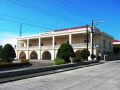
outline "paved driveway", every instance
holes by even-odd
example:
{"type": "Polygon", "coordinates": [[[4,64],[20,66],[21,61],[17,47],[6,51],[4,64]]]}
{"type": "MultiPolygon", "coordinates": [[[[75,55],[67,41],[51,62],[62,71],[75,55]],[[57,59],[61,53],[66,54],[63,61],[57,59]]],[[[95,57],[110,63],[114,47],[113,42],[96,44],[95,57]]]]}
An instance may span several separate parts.
{"type": "Polygon", "coordinates": [[[107,62],[104,64],[97,65],[89,67],[82,68],[74,70],[58,73],[42,76],[35,77],[11,82],[0,84],[0,90],[120,90],[120,59],[119,61],[115,61],[107,62]]]}
{"type": "Polygon", "coordinates": [[[27,66],[29,65],[25,66],[21,66],[8,68],[4,68],[0,69],[0,71],[11,71],[12,72],[14,70],[19,70],[28,69],[41,67],[52,66],[54,62],[51,60],[30,60],[30,63],[33,65],[27,66]]]}
{"type": "Polygon", "coordinates": [[[39,67],[52,66],[53,65],[53,61],[51,60],[30,60],[30,63],[33,64],[29,67],[27,68],[35,68],[39,67]]]}

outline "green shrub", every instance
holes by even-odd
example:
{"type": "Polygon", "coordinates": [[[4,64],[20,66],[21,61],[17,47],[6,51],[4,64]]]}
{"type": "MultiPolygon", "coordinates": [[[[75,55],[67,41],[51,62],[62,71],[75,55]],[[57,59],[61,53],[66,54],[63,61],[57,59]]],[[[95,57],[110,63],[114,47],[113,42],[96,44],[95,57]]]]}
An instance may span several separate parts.
{"type": "Polygon", "coordinates": [[[71,57],[75,57],[75,54],[72,47],[69,43],[63,43],[58,50],[57,55],[58,58],[61,58],[65,60],[65,62],[70,62],[69,58],[71,57]]]}
{"type": "Polygon", "coordinates": [[[63,59],[56,58],[54,61],[54,65],[56,65],[65,64],[65,60],[63,59]]]}
{"type": "Polygon", "coordinates": [[[89,50],[85,49],[84,48],[81,52],[81,57],[82,55],[83,59],[87,59],[88,56],[90,56],[90,54],[89,50]]]}
{"type": "Polygon", "coordinates": [[[81,63],[82,62],[88,61],[85,59],[81,59],[81,63]]]}
{"type": "Polygon", "coordinates": [[[95,54],[91,54],[92,61],[95,57],[97,56],[95,54]]]}
{"type": "Polygon", "coordinates": [[[80,62],[82,61],[78,58],[73,58],[73,62],[80,62]]]}
{"type": "Polygon", "coordinates": [[[8,63],[8,62],[4,60],[0,60],[0,64],[3,64],[8,63]]]}
{"type": "Polygon", "coordinates": [[[14,48],[11,46],[13,45],[7,44],[1,49],[0,56],[0,58],[3,60],[7,60],[5,61],[11,62],[11,60],[13,60],[16,56],[14,48]]]}

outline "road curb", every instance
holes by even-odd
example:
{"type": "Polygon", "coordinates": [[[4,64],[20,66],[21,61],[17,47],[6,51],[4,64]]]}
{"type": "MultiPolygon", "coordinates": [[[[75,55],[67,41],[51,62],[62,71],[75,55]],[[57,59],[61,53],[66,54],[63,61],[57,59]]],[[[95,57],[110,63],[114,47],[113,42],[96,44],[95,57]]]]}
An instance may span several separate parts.
{"type": "Polygon", "coordinates": [[[87,67],[100,64],[103,64],[105,62],[101,62],[97,63],[94,63],[86,65],[76,64],[69,64],[65,65],[53,66],[50,67],[50,66],[42,68],[33,69],[20,71],[11,72],[3,73],[1,74],[0,72],[0,77],[1,75],[0,79],[0,83],[3,83],[13,81],[19,80],[27,78],[31,78],[32,77],[46,75],[50,74],[57,73],[65,71],[74,70],[75,69],[87,67]],[[2,75],[6,75],[7,76],[2,76],[2,75]]]}

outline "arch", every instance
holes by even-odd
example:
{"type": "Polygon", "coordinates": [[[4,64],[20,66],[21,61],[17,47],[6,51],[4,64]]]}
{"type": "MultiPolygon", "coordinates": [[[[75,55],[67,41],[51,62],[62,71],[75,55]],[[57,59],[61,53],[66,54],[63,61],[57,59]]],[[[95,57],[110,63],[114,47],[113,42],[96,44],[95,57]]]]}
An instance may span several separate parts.
{"type": "Polygon", "coordinates": [[[48,51],[44,51],[42,55],[42,59],[45,60],[51,60],[51,53],[48,51]]]}
{"type": "Polygon", "coordinates": [[[81,50],[78,50],[75,52],[76,58],[81,58],[80,51],[81,50]]]}
{"type": "Polygon", "coordinates": [[[19,58],[20,59],[26,59],[26,55],[24,51],[22,51],[21,53],[20,51],[19,58]]]}
{"type": "Polygon", "coordinates": [[[38,59],[38,56],[36,52],[34,51],[33,50],[30,54],[30,59],[38,59]]]}

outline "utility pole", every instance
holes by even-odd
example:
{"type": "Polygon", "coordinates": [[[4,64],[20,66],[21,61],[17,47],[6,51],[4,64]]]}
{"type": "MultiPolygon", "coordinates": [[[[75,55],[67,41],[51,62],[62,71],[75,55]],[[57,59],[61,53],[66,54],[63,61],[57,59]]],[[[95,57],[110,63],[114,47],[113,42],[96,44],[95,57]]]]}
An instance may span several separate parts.
{"type": "Polygon", "coordinates": [[[22,23],[20,26],[20,38],[22,35],[22,23]]]}
{"type": "MultiPolygon", "coordinates": [[[[88,25],[86,25],[87,31],[86,29],[87,33],[87,51],[88,49],[88,25]]],[[[87,56],[87,60],[88,62],[88,58],[87,56]]],[[[87,55],[88,57],[88,52],[87,55]]]]}
{"type": "MultiPolygon", "coordinates": [[[[94,29],[94,23],[97,24],[103,22],[105,22],[105,20],[102,20],[95,22],[92,20],[92,24],[91,31],[91,45],[92,49],[91,47],[92,51],[91,49],[91,55],[95,54],[93,52],[93,45],[94,47],[93,40],[94,42],[93,38],[94,32],[93,33],[94,29]]],[[[92,60],[93,60],[93,59],[92,58],[92,60]]]]}
{"type": "MultiPolygon", "coordinates": [[[[92,46],[91,55],[93,55],[93,33],[94,23],[92,19],[92,23],[91,32],[92,37],[91,35],[91,39],[92,38],[91,42],[92,46]]],[[[93,61],[93,58],[92,59],[93,61]]]]}

